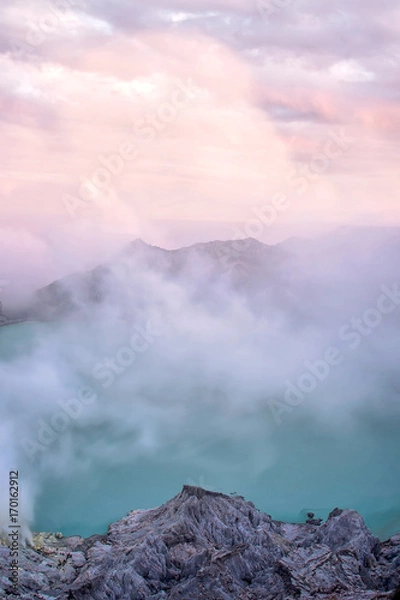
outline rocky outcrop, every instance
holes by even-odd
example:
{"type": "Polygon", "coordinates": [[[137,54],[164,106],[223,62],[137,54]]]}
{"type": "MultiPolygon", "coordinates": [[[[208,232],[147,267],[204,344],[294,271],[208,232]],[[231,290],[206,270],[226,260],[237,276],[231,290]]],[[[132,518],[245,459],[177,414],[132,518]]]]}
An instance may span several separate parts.
{"type": "MultiPolygon", "coordinates": [[[[370,533],[359,514],[353,511],[335,509],[324,524],[292,524],[275,521],[269,516],[258,511],[253,504],[240,497],[232,497],[185,485],[182,492],[164,505],[153,510],[135,510],[109,528],[107,534],[83,539],[79,537],[62,538],[60,534],[38,534],[34,536],[34,546],[19,550],[19,597],[25,600],[102,600],[106,599],[155,600],[367,600],[393,598],[394,591],[400,584],[400,534],[382,543],[370,533]]],[[[4,545],[0,547],[0,594],[2,598],[11,597],[10,568],[10,549],[4,545]]]]}

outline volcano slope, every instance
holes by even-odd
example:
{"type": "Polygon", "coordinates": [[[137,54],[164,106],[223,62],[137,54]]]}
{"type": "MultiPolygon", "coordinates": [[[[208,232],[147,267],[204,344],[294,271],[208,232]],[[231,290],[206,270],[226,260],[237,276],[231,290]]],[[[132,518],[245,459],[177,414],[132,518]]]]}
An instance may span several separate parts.
{"type": "MultiPolygon", "coordinates": [[[[276,521],[240,497],[207,491],[198,487],[184,486],[181,493],[159,508],[148,510],[135,510],[119,521],[110,525],[105,535],[95,535],[87,539],[77,537],[64,538],[59,534],[34,534],[32,547],[20,548],[18,594],[24,600],[102,600],[106,599],[155,600],[285,600],[289,599],[362,600],[393,598],[400,581],[400,534],[382,543],[370,533],[360,515],[354,511],[334,509],[324,524],[292,524],[276,521]]],[[[0,597],[6,598],[15,596],[10,580],[11,566],[10,550],[4,543],[0,548],[0,597]]]]}

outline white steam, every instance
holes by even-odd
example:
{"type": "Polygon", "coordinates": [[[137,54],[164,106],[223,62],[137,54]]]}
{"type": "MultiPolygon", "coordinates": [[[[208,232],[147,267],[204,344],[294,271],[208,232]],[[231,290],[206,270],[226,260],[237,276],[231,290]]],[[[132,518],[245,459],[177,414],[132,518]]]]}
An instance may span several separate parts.
{"type": "MultiPolygon", "coordinates": [[[[139,245],[120,255],[99,272],[102,294],[89,303],[87,296],[88,275],[67,279],[66,287],[80,310],[55,322],[9,326],[0,329],[0,368],[2,415],[0,446],[2,491],[10,470],[17,468],[21,474],[21,520],[32,522],[36,508],[37,524],[65,529],[98,530],[104,521],[119,517],[122,509],[136,508],[139,502],[157,505],[188,478],[207,481],[226,492],[244,490],[261,508],[293,516],[293,511],[308,507],[330,509],[337,501],[352,504],[369,515],[384,514],[378,526],[399,527],[395,496],[399,490],[397,466],[400,455],[395,424],[400,422],[398,373],[400,302],[396,303],[398,242],[392,231],[375,238],[344,231],[324,241],[293,241],[278,248],[264,249],[255,242],[242,252],[239,271],[227,272],[213,245],[169,254],[139,245]],[[362,494],[354,481],[354,472],[364,478],[367,464],[371,464],[370,480],[365,479],[362,494]],[[376,489],[379,478],[374,470],[384,456],[382,491],[376,489]],[[59,512],[54,508],[60,489],[66,498],[59,512]],[[320,439],[320,454],[306,453],[320,439]],[[109,506],[116,497],[121,504],[109,506]]],[[[1,520],[7,524],[7,493],[1,493],[1,520]]]]}

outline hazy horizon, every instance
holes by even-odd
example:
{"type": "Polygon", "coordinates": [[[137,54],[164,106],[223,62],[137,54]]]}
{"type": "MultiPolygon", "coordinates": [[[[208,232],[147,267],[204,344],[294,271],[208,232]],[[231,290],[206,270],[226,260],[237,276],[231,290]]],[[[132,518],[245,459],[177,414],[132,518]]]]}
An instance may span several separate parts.
{"type": "Polygon", "coordinates": [[[343,225],[322,227],[318,223],[300,235],[296,228],[292,231],[283,231],[275,227],[271,236],[267,226],[261,225],[265,231],[261,236],[245,235],[249,232],[243,223],[231,223],[227,225],[219,224],[210,233],[209,229],[200,234],[198,224],[194,224],[196,229],[196,236],[192,230],[184,231],[170,227],[164,230],[160,227],[152,232],[144,232],[144,235],[111,235],[102,239],[101,243],[91,247],[91,251],[83,254],[79,245],[72,248],[68,258],[59,256],[49,242],[55,242],[55,238],[47,240],[50,245],[41,248],[37,263],[32,262],[32,255],[22,246],[19,253],[15,254],[14,250],[7,256],[7,246],[2,249],[6,251],[6,259],[2,267],[0,282],[0,300],[5,311],[17,309],[25,306],[35,292],[53,282],[75,273],[83,273],[109,261],[137,238],[143,241],[147,244],[168,250],[175,250],[199,244],[216,241],[239,241],[251,238],[270,246],[283,244],[297,238],[308,240],[318,240],[326,235],[331,236],[341,231],[367,232],[372,231],[389,233],[400,229],[400,225],[372,226],[343,225]],[[26,258],[29,253],[29,272],[26,271],[26,258]]]}
{"type": "Polygon", "coordinates": [[[316,0],[289,1],[279,0],[217,0],[210,2],[153,0],[134,7],[122,0],[114,4],[76,0],[3,1],[1,6],[0,55],[3,76],[0,88],[2,146],[0,150],[1,257],[0,280],[9,281],[19,295],[27,292],[30,277],[39,277],[43,283],[102,260],[135,236],[168,248],[213,239],[233,239],[252,236],[271,244],[293,235],[310,235],[343,225],[400,225],[400,208],[397,197],[400,114],[398,105],[400,53],[399,39],[400,15],[396,1],[349,3],[339,0],[321,6],[316,0]]]}

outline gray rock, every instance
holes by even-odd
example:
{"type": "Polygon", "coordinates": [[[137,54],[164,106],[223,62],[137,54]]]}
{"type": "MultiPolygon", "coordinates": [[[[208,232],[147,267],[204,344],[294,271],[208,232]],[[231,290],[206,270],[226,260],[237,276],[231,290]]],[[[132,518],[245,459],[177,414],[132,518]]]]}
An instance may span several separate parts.
{"type": "MultiPolygon", "coordinates": [[[[394,591],[400,584],[400,534],[382,543],[370,533],[359,514],[354,511],[334,509],[324,524],[291,524],[274,521],[240,497],[232,497],[191,486],[184,486],[182,492],[164,505],[153,510],[135,510],[109,527],[106,535],[83,539],[79,537],[65,538],[50,534],[36,534],[33,547],[19,549],[19,597],[23,600],[117,600],[121,599],[144,600],[375,600],[393,597],[394,591]]],[[[9,548],[0,545],[0,598],[11,597],[9,548]]]]}

